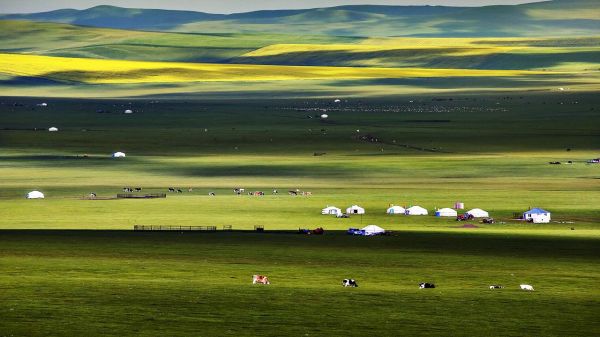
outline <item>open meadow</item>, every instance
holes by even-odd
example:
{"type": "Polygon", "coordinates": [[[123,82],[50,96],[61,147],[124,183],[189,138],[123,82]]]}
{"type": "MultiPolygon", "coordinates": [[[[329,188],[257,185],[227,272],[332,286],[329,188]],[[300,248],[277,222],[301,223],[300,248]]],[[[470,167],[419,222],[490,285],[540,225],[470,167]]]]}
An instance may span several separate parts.
{"type": "Polygon", "coordinates": [[[350,98],[338,103],[322,99],[204,101],[152,100],[48,99],[45,107],[37,106],[42,100],[15,97],[1,99],[3,115],[1,174],[0,244],[2,319],[0,330],[6,335],[127,335],[150,336],[303,335],[314,336],[363,335],[470,336],[486,334],[508,336],[589,336],[597,333],[600,293],[591,285],[599,282],[600,223],[598,166],[585,163],[598,155],[598,96],[584,93],[550,92],[518,95],[443,95],[355,100],[350,98]],[[385,215],[388,204],[450,207],[456,201],[488,210],[498,223],[486,225],[470,220],[480,228],[465,228],[451,217],[385,215]],[[217,226],[217,232],[132,232],[133,225],[217,226]],[[537,206],[552,210],[553,220],[550,224],[529,224],[513,220],[513,214],[537,206]],[[92,191],[101,199],[112,198],[126,186],[143,188],[143,193],[168,193],[165,199],[86,200],[92,191]],[[328,204],[343,208],[354,204],[366,207],[366,215],[340,219],[319,213],[328,204]],[[345,235],[346,228],[375,224],[395,232],[390,236],[367,238],[345,235]],[[297,228],[325,227],[325,236],[296,235],[297,228]],[[269,274],[271,286],[251,285],[252,274],[269,274]],[[25,200],[25,193],[35,189],[47,194],[44,200],[25,200]],[[233,188],[266,192],[265,196],[234,195],[233,188]],[[341,288],[340,281],[348,276],[357,279],[359,288],[341,288]],[[436,289],[418,290],[418,282],[435,282],[436,289]],[[288,190],[312,191],[312,196],[289,196],[288,190]],[[536,290],[529,294],[517,288],[523,283],[533,284],[536,290]],[[266,233],[239,232],[263,225],[266,233]],[[114,151],[126,151],[127,158],[110,158],[114,151]],[[489,290],[489,284],[502,284],[506,289],[489,290]],[[548,165],[549,161],[574,162],[569,165],[548,165]],[[223,225],[232,225],[233,232],[221,231],[223,225]],[[168,192],[169,187],[181,188],[183,193],[168,192]],[[549,108],[557,118],[546,118],[549,108]],[[45,131],[55,125],[59,132],[45,131]],[[326,110],[328,119],[318,118],[326,110]]]}
{"type": "Polygon", "coordinates": [[[600,336],[600,172],[600,164],[589,161],[600,157],[600,34],[594,0],[469,8],[426,6],[348,6],[303,10],[251,12],[227,15],[100,6],[88,9],[0,16],[0,337],[30,336],[600,336]],[[494,223],[433,216],[435,210],[459,203],[488,211],[494,223]],[[550,223],[536,224],[520,220],[522,213],[537,206],[553,213],[550,223]],[[367,213],[341,218],[320,214],[327,205],[345,209],[355,204],[364,207],[367,213]],[[430,215],[412,216],[385,214],[390,205],[425,207],[430,215]],[[346,234],[347,229],[378,225],[389,235],[366,237],[346,234]],[[173,231],[134,231],[134,226],[172,226],[173,231]],[[255,273],[269,276],[271,285],[251,284],[255,273]],[[341,287],[344,278],[356,279],[358,288],[341,287]],[[44,199],[26,199],[30,191],[44,192],[44,199]],[[421,282],[435,283],[435,289],[418,289],[421,282]],[[321,227],[324,235],[300,234],[321,227]],[[520,284],[533,285],[534,291],[520,290],[520,284]]]}

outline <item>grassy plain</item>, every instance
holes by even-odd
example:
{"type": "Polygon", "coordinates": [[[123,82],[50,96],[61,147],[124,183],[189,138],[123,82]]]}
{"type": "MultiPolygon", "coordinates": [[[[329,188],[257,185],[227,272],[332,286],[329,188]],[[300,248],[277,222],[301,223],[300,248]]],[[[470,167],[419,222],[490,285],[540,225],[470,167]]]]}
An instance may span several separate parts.
{"type": "Polygon", "coordinates": [[[480,39],[446,40],[314,37],[301,42],[278,35],[209,35],[133,32],[127,38],[122,31],[38,24],[50,36],[36,47],[36,29],[11,23],[14,33],[1,36],[15,47],[0,56],[0,265],[0,335],[225,336],[229,335],[380,336],[590,336],[598,334],[599,282],[600,167],[585,162],[600,155],[597,39],[480,39]],[[449,207],[456,201],[488,210],[498,223],[469,229],[452,219],[384,215],[389,204],[449,207]],[[131,233],[132,225],[231,225],[237,231],[260,225],[280,232],[131,233]],[[101,198],[113,198],[124,186],[143,187],[144,192],[167,192],[168,187],[182,188],[184,192],[153,200],[84,200],[93,191],[101,198]],[[514,220],[513,213],[540,206],[552,212],[554,222],[538,226],[514,220]],[[395,232],[392,236],[371,238],[349,237],[340,231],[373,223],[395,232]],[[365,206],[367,214],[342,220],[319,214],[327,204],[345,208],[354,204],[365,206]],[[251,287],[249,280],[253,273],[267,273],[274,283],[269,287],[251,287]],[[320,227],[327,231],[323,237],[291,234],[299,228],[320,227]],[[233,195],[235,186],[268,193],[263,197],[233,195]],[[140,61],[190,61],[194,61],[247,62],[268,64],[206,64],[140,61]],[[359,280],[358,289],[342,289],[338,283],[347,276],[359,280]],[[25,193],[35,189],[46,193],[45,200],[25,200],[25,193]],[[427,281],[437,283],[433,291],[418,291],[417,283],[427,281]],[[520,283],[532,283],[537,291],[528,294],[517,289],[520,283]],[[287,190],[312,191],[312,196],[289,197],[287,190]],[[127,159],[109,158],[114,151],[126,151],[127,159]],[[494,282],[508,287],[499,292],[487,289],[494,282]],[[59,47],[70,31],[73,37],[62,52],[59,47]],[[74,56],[90,58],[59,58],[31,54],[74,56]],[[548,165],[551,160],[573,164],[548,165]],[[110,41],[105,48],[94,41],[110,41]],[[318,67],[297,67],[314,62],[318,67]],[[59,132],[45,131],[55,125],[59,132]]]}
{"type": "MultiPolygon", "coordinates": [[[[466,202],[467,206],[485,208],[508,225],[488,227],[484,230],[520,229],[520,224],[511,220],[513,213],[537,206],[553,210],[556,221],[573,222],[577,228],[596,236],[595,223],[600,220],[598,167],[584,162],[598,156],[597,99],[593,94],[549,93],[542,95],[433,96],[414,98],[350,100],[335,105],[331,100],[214,101],[190,102],[135,100],[50,100],[47,108],[34,107],[40,101],[17,98],[3,100],[4,118],[1,198],[7,207],[2,210],[0,228],[47,228],[130,229],[135,224],[172,225],[231,225],[238,229],[251,229],[260,224],[272,229],[324,226],[333,230],[369,223],[376,223],[395,230],[423,227],[454,231],[455,221],[430,218],[392,217],[383,214],[389,204],[411,205],[419,204],[430,209],[451,206],[457,199],[466,202]],[[170,194],[165,200],[122,200],[92,201],[79,199],[93,191],[104,197],[115,196],[124,186],[143,187],[146,192],[166,192],[168,187],[182,187],[186,192],[181,195],[170,194]],[[367,216],[337,219],[319,215],[320,209],[330,204],[344,208],[356,203],[368,208],[367,216]],[[269,195],[262,198],[232,195],[235,187],[266,191],[269,195]],[[24,193],[36,188],[47,193],[47,199],[40,201],[24,200],[24,193]],[[297,188],[314,193],[312,197],[289,197],[286,191],[297,188]],[[114,151],[125,151],[129,156],[122,161],[109,158],[114,151]],[[554,160],[573,161],[572,165],[547,165],[554,160]],[[376,136],[381,142],[363,141],[360,136],[376,136]],[[331,116],[325,122],[317,118],[324,110],[331,116]],[[51,126],[59,127],[57,134],[44,131],[51,126]],[[126,107],[135,110],[133,115],[121,114],[126,107]],[[270,195],[273,189],[279,189],[279,196],[270,195]],[[548,118],[547,109],[552,109],[554,117],[548,118]],[[208,197],[210,191],[216,192],[217,197],[208,197]]],[[[573,224],[552,224],[538,228],[566,231],[573,224]]]]}
{"type": "Polygon", "coordinates": [[[347,99],[336,105],[331,99],[216,100],[110,99],[62,99],[6,97],[0,101],[1,116],[0,201],[0,310],[2,335],[175,336],[272,336],[293,335],[326,336],[470,336],[483,335],[522,336],[588,336],[596,334],[600,293],[589,285],[598,283],[599,201],[598,166],[585,164],[585,160],[598,156],[598,99],[595,93],[547,91],[542,93],[464,94],[347,99]],[[428,208],[450,206],[457,200],[489,210],[499,223],[466,230],[450,218],[385,216],[387,204],[419,204],[428,208]],[[231,225],[238,231],[262,224],[268,230],[326,227],[323,237],[283,233],[131,233],[132,225],[231,225]],[[124,186],[143,187],[145,192],[166,192],[167,186],[183,187],[184,193],[157,200],[81,200],[92,191],[103,197],[114,196],[124,186]],[[534,205],[552,210],[554,223],[537,226],[511,220],[512,214],[534,205]],[[396,232],[393,236],[370,238],[351,237],[336,231],[371,223],[396,232]],[[357,202],[368,210],[366,216],[338,219],[318,214],[326,204],[345,208],[357,202]],[[273,285],[253,288],[249,278],[256,273],[268,274],[273,285]],[[233,187],[266,191],[266,197],[234,196],[233,187]],[[36,188],[46,193],[45,200],[25,200],[23,194],[36,188]],[[343,289],[338,283],[347,276],[359,280],[359,289],[343,289]],[[285,191],[297,188],[313,192],[312,197],[290,197],[285,191]],[[438,287],[431,291],[417,290],[418,282],[434,282],[438,287]],[[528,294],[518,289],[519,283],[531,283],[537,291],[528,294]],[[123,160],[112,160],[109,154],[120,149],[129,155],[123,160]],[[573,165],[547,165],[553,160],[573,160],[573,165]],[[377,136],[382,142],[360,141],[360,135],[377,136]],[[491,292],[487,286],[498,283],[507,288],[491,292]],[[325,112],[330,116],[326,122],[314,117],[325,112]],[[58,126],[59,132],[45,132],[48,126],[58,126]],[[274,187],[282,194],[269,195],[274,187]]]}
{"type": "Polygon", "coordinates": [[[458,336],[590,336],[597,332],[598,291],[589,285],[598,283],[598,238],[538,236],[405,232],[393,237],[359,238],[331,232],[321,237],[290,234],[217,233],[213,234],[146,233],[87,231],[1,231],[0,236],[0,262],[4,268],[0,277],[2,318],[0,328],[4,335],[53,336],[85,335],[90,336],[154,336],[158,335],[181,336],[286,336],[363,336],[367,335],[458,336]],[[251,274],[264,273],[271,277],[271,286],[251,286],[251,274]],[[340,281],[347,277],[357,278],[360,286],[354,289],[341,288],[340,281]],[[419,291],[418,282],[435,282],[437,289],[419,291]],[[534,284],[536,292],[526,293],[517,288],[520,283],[534,284]],[[506,285],[505,289],[490,291],[487,286],[496,283],[506,285]]]}

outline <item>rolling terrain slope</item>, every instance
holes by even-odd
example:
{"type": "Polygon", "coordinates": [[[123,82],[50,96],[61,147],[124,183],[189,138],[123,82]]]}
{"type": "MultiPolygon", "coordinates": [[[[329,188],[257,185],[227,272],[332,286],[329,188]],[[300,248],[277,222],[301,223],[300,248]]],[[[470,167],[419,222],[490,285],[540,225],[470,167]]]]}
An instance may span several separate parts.
{"type": "Polygon", "coordinates": [[[342,36],[438,36],[442,37],[513,36],[547,36],[598,35],[600,28],[600,8],[595,0],[554,0],[521,5],[474,7],[406,6],[346,6],[297,10],[261,11],[226,15],[181,11],[138,9],[129,9],[107,6],[99,6],[84,10],[63,10],[41,13],[4,15],[0,18],[69,23],[89,26],[143,30],[167,30],[187,32],[218,33],[264,33],[277,32],[285,34],[316,34],[342,36]]]}

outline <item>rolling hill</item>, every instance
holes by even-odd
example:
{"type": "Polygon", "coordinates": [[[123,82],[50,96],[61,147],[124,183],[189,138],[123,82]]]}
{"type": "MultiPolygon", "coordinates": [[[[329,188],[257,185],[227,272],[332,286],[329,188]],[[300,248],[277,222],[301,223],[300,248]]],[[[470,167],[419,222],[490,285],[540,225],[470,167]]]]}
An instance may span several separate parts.
{"type": "Polygon", "coordinates": [[[600,56],[600,37],[558,38],[368,38],[325,36],[266,34],[208,34],[136,31],[78,26],[56,23],[46,23],[14,20],[0,20],[0,52],[83,58],[147,61],[192,62],[236,64],[292,65],[313,66],[456,68],[469,69],[544,69],[559,68],[597,69],[600,56]]]}
{"type": "Polygon", "coordinates": [[[99,6],[84,10],[67,9],[33,14],[11,14],[0,16],[0,19],[44,21],[99,27],[141,30],[205,33],[254,33],[277,32],[283,34],[298,34],[352,36],[437,36],[441,37],[522,36],[551,36],[600,35],[600,7],[595,0],[556,0],[521,5],[473,7],[417,6],[346,6],[293,10],[260,11],[225,15],[185,11],[122,8],[109,6],[99,6]]]}

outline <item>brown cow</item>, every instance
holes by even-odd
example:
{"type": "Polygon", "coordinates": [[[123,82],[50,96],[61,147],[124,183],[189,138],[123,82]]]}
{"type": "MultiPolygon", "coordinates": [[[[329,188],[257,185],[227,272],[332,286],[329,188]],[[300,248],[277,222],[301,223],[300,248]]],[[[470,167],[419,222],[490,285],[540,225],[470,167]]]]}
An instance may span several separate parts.
{"type": "Polygon", "coordinates": [[[263,275],[253,275],[253,284],[254,284],[258,283],[267,285],[270,284],[268,277],[263,275]]]}

